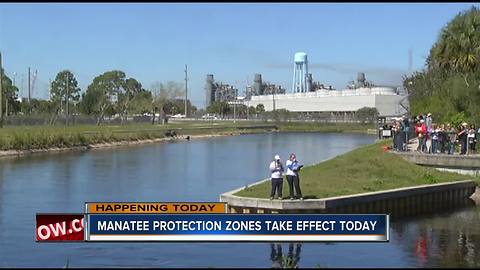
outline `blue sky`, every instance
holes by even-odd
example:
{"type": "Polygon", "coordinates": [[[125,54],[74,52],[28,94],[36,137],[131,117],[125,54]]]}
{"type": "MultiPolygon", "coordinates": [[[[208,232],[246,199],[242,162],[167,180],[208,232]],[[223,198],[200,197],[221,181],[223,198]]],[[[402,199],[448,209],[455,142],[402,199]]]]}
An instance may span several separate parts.
{"type": "Polygon", "coordinates": [[[367,79],[380,84],[400,84],[402,75],[408,70],[408,49],[413,49],[413,70],[422,69],[429,50],[437,38],[442,27],[458,13],[471,7],[473,3],[411,4],[358,4],[340,3],[334,4],[312,3],[297,4],[289,3],[265,4],[243,3],[167,4],[163,3],[135,4],[97,4],[87,3],[65,4],[0,4],[0,48],[6,73],[11,77],[16,72],[16,85],[23,89],[21,96],[27,96],[27,71],[29,66],[38,72],[34,97],[48,98],[48,83],[60,70],[67,69],[73,70],[83,92],[96,75],[115,69],[124,70],[128,77],[137,78],[147,90],[154,82],[178,81],[183,84],[185,63],[189,70],[189,97],[197,107],[205,107],[205,74],[213,73],[216,80],[236,85],[242,93],[247,82],[251,82],[255,73],[261,73],[265,80],[291,89],[294,52],[301,51],[307,52],[314,79],[341,89],[361,71],[365,71],[367,79]]]}

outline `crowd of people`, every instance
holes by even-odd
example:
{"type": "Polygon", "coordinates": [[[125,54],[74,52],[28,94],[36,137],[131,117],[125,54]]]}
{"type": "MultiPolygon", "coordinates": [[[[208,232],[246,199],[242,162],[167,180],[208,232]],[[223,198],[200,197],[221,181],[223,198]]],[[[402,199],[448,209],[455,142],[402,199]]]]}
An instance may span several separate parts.
{"type": "Polygon", "coordinates": [[[416,151],[423,153],[434,154],[442,153],[452,155],[458,152],[461,155],[476,154],[476,147],[477,137],[480,132],[480,127],[477,131],[475,124],[468,125],[465,121],[457,127],[449,123],[443,123],[439,124],[434,122],[430,112],[426,115],[420,114],[410,120],[406,117],[399,118],[394,120],[391,126],[393,141],[393,151],[408,151],[408,141],[414,137],[418,137],[418,145],[416,151]]]}

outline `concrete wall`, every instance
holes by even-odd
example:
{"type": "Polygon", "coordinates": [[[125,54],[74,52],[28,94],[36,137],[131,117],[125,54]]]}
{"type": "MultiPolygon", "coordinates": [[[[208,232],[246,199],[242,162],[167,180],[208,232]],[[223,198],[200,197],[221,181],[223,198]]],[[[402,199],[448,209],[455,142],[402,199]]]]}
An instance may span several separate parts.
{"type": "Polygon", "coordinates": [[[480,156],[453,155],[439,154],[425,154],[414,152],[392,152],[399,155],[406,160],[414,163],[420,165],[424,165],[437,167],[444,168],[469,169],[480,169],[480,156]]]}
{"type": "MultiPolygon", "coordinates": [[[[468,198],[476,191],[476,182],[468,180],[462,181],[395,189],[377,192],[364,193],[360,194],[319,199],[310,199],[302,201],[276,200],[240,197],[233,195],[244,188],[225,193],[220,196],[220,201],[227,203],[229,212],[234,213],[388,213],[395,217],[407,216],[432,212],[441,209],[445,209],[462,206],[474,205],[474,202],[468,198]]],[[[268,181],[267,179],[253,185],[268,181]]]]}

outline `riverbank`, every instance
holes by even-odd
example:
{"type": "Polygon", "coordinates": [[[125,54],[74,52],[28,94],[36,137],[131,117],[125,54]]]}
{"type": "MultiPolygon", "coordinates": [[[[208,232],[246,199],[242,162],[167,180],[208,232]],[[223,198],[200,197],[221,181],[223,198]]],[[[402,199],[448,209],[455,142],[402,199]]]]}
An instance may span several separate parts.
{"type": "Polygon", "coordinates": [[[176,123],[171,123],[164,125],[133,124],[118,126],[110,125],[102,126],[82,125],[65,127],[53,126],[24,126],[6,127],[0,130],[0,157],[15,156],[20,156],[38,153],[52,153],[70,151],[84,151],[90,149],[95,149],[170,141],[181,140],[187,137],[194,139],[199,138],[271,132],[366,132],[370,125],[356,124],[284,123],[245,122],[241,123],[225,122],[209,122],[183,121],[176,123]],[[174,137],[168,136],[173,130],[177,136],[174,137]]]}
{"type": "MultiPolygon", "coordinates": [[[[301,170],[301,187],[304,198],[313,199],[350,195],[408,187],[473,179],[480,184],[480,178],[448,172],[439,171],[433,168],[419,166],[409,162],[395,154],[383,151],[383,147],[390,143],[383,141],[359,148],[350,152],[318,164],[305,167],[301,170]]],[[[270,198],[271,184],[268,180],[260,184],[242,189],[234,194],[235,196],[257,198],[270,198]]],[[[288,185],[284,180],[283,191],[284,198],[288,198],[288,185]]]]}
{"type": "MultiPolygon", "coordinates": [[[[148,139],[132,141],[119,141],[95,144],[83,146],[59,147],[54,147],[42,149],[20,150],[4,150],[0,151],[0,158],[5,157],[9,157],[24,156],[33,154],[70,152],[71,151],[82,151],[120,147],[132,146],[152,143],[171,142],[187,140],[185,136],[180,137],[172,138],[164,138],[148,139]]],[[[217,134],[215,135],[193,135],[189,136],[189,139],[193,140],[197,139],[219,137],[230,136],[233,134],[217,134]]]]}

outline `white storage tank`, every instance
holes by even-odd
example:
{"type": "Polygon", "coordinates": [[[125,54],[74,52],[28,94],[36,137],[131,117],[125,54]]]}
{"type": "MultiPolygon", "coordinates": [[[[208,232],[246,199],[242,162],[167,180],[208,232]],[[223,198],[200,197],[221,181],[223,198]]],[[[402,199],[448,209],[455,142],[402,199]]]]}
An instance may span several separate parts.
{"type": "Polygon", "coordinates": [[[395,90],[393,88],[389,87],[373,87],[372,90],[372,94],[383,95],[389,95],[396,94],[395,90]]]}
{"type": "Polygon", "coordinates": [[[370,88],[360,87],[362,88],[359,88],[356,90],[359,96],[360,95],[371,95],[372,93],[372,89],[370,88]]]}
{"type": "Polygon", "coordinates": [[[307,61],[307,54],[303,52],[297,52],[296,54],[295,52],[294,58],[294,62],[299,64],[304,63],[308,62],[307,61]]]}

